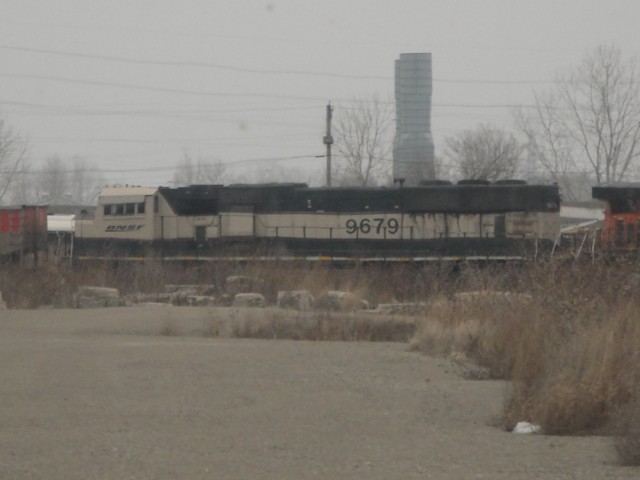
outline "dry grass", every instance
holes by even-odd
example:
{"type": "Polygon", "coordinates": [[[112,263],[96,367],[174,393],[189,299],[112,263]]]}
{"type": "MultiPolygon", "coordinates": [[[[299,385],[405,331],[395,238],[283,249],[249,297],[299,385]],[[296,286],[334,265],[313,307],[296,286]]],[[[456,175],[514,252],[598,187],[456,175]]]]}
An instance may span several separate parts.
{"type": "Polygon", "coordinates": [[[637,440],[640,429],[629,429],[628,425],[640,422],[629,414],[629,405],[638,405],[637,391],[640,384],[640,326],[637,313],[640,309],[640,299],[636,296],[638,277],[636,265],[598,263],[593,265],[570,265],[548,264],[523,268],[516,277],[508,270],[483,279],[481,271],[466,272],[456,286],[478,290],[508,285],[511,292],[526,292],[529,296],[503,296],[487,293],[480,295],[456,295],[456,289],[446,298],[433,301],[426,317],[420,324],[411,344],[414,349],[446,356],[458,351],[487,370],[490,377],[512,380],[504,409],[504,426],[511,429],[519,420],[539,424],[546,434],[618,433],[628,459],[632,450],[640,457],[637,440]]]}
{"type": "Polygon", "coordinates": [[[42,265],[36,268],[28,268],[13,264],[3,264],[0,270],[0,289],[4,300],[10,308],[35,308],[46,306],[67,307],[71,306],[72,296],[77,287],[76,273],[64,266],[42,265]]]}
{"type": "Polygon", "coordinates": [[[79,265],[73,268],[60,264],[46,264],[42,262],[40,266],[27,268],[19,265],[4,265],[0,272],[0,290],[11,308],[36,308],[42,306],[67,307],[71,305],[71,297],[78,285],[92,285],[118,288],[122,293],[148,293],[163,292],[165,284],[199,284],[214,285],[219,295],[224,292],[225,280],[229,275],[242,275],[256,280],[255,284],[260,286],[258,293],[262,293],[270,304],[275,304],[279,290],[309,290],[316,298],[331,290],[348,291],[366,300],[373,306],[382,303],[413,301],[426,298],[449,288],[453,281],[449,269],[425,268],[406,266],[367,266],[359,265],[333,269],[332,265],[283,262],[272,262],[236,265],[230,264],[192,264],[162,263],[152,260],[140,263],[103,262],[79,265]]]}
{"type": "Polygon", "coordinates": [[[347,291],[366,299],[372,304],[402,302],[425,298],[439,291],[444,284],[451,281],[450,277],[433,268],[425,269],[417,267],[393,265],[360,265],[338,268],[322,264],[313,264],[277,263],[243,266],[233,273],[264,280],[265,289],[262,293],[270,303],[275,302],[278,290],[309,290],[316,298],[331,290],[347,291]]]}
{"type": "MultiPolygon", "coordinates": [[[[428,313],[415,324],[414,320],[361,314],[273,312],[266,309],[260,316],[220,318],[207,316],[197,334],[208,337],[227,335],[240,337],[312,340],[373,341],[406,341],[410,336],[412,349],[432,354],[467,359],[485,370],[490,378],[510,379],[510,388],[504,407],[504,428],[524,420],[541,425],[545,433],[562,434],[609,433],[619,436],[616,447],[624,464],[640,464],[640,324],[637,313],[640,309],[640,265],[623,263],[567,264],[554,263],[522,266],[463,267],[453,273],[449,267],[361,266],[337,269],[322,265],[280,264],[238,265],[163,265],[152,261],[141,264],[104,264],[72,269],[62,266],[41,265],[35,269],[6,264],[0,272],[0,289],[10,308],[36,308],[44,305],[69,307],[72,293],[82,284],[116,287],[122,292],[160,292],[166,284],[214,284],[222,294],[226,277],[233,274],[258,279],[268,303],[274,304],[279,290],[309,290],[316,298],[330,290],[350,291],[371,303],[424,302],[429,305],[428,313]],[[459,295],[464,292],[482,292],[474,295],[459,295]],[[513,295],[496,294],[507,291],[513,295]]],[[[162,335],[182,335],[175,322],[168,320],[159,328],[162,335]]]]}
{"type": "Polygon", "coordinates": [[[619,434],[615,437],[614,446],[622,464],[632,466],[640,466],[640,393],[636,390],[633,401],[629,403],[615,415],[620,424],[619,434]]]}
{"type": "Polygon", "coordinates": [[[442,297],[432,300],[429,306],[426,317],[419,323],[416,334],[410,343],[412,349],[435,355],[446,356],[463,353],[479,365],[487,369],[489,378],[509,378],[519,349],[514,339],[519,338],[524,327],[524,317],[532,308],[530,297],[523,295],[509,295],[489,290],[480,290],[469,293],[458,293],[449,298],[442,297]]]}
{"type": "Polygon", "coordinates": [[[177,325],[176,321],[170,318],[164,320],[159,332],[161,336],[176,336],[181,335],[177,325]]]}
{"type": "Polygon", "coordinates": [[[406,344],[415,332],[416,319],[409,317],[397,317],[389,315],[357,313],[321,312],[302,312],[282,310],[275,308],[217,308],[203,309],[200,318],[184,320],[176,315],[175,310],[170,310],[158,320],[156,327],[144,331],[144,335],[215,338],[247,338],[277,340],[335,341],[399,342],[406,344]]]}
{"type": "Polygon", "coordinates": [[[407,342],[415,332],[415,322],[411,319],[369,315],[365,314],[342,314],[322,312],[312,313],[287,313],[280,311],[271,311],[259,316],[246,316],[234,319],[231,325],[231,336],[242,338],[286,339],[316,341],[370,341],[407,342]]]}
{"type": "Polygon", "coordinates": [[[529,317],[518,343],[518,353],[511,372],[512,388],[505,406],[505,420],[508,426],[524,418],[539,423],[547,434],[578,434],[594,432],[615,432],[621,426],[617,414],[634,401],[639,379],[640,326],[637,315],[640,304],[634,294],[629,296],[629,282],[633,277],[633,269],[626,265],[606,265],[602,264],[577,268],[569,272],[558,272],[537,282],[547,284],[545,297],[538,292],[534,317],[529,317]]]}
{"type": "MultiPolygon", "coordinates": [[[[514,367],[512,389],[505,411],[507,424],[511,424],[523,418],[529,418],[541,425],[547,434],[577,434],[601,431],[605,432],[617,429],[615,412],[633,400],[634,385],[637,381],[636,375],[640,334],[632,311],[625,309],[614,309],[608,317],[592,322],[573,322],[568,331],[558,332],[554,338],[539,336],[540,341],[529,344],[522,342],[522,356],[514,367]]],[[[543,318],[541,323],[548,325],[554,321],[550,318],[543,318]]]]}
{"type": "Polygon", "coordinates": [[[203,336],[211,338],[217,337],[221,335],[221,323],[217,316],[213,315],[208,315],[203,321],[203,336]]]}

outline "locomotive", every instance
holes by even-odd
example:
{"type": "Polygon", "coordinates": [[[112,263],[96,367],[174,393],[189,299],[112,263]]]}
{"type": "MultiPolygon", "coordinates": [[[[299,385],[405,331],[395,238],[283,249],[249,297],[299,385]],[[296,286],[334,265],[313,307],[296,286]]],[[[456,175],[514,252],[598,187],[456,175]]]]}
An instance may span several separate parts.
{"type": "Polygon", "coordinates": [[[152,256],[168,260],[200,260],[205,261],[254,259],[360,261],[520,260],[551,250],[560,230],[560,198],[558,185],[534,185],[519,181],[486,182],[472,181],[450,182],[436,181],[413,187],[338,188],[312,187],[298,183],[268,184],[196,185],[185,187],[109,187],[102,190],[93,218],[83,216],[75,221],[74,255],[78,259],[120,259],[139,260],[152,256]]]}
{"type": "Polygon", "coordinates": [[[603,201],[605,205],[605,214],[600,236],[601,245],[608,254],[618,254],[628,252],[638,252],[640,245],[640,183],[620,183],[618,184],[596,186],[592,187],[592,198],[603,201]]]}

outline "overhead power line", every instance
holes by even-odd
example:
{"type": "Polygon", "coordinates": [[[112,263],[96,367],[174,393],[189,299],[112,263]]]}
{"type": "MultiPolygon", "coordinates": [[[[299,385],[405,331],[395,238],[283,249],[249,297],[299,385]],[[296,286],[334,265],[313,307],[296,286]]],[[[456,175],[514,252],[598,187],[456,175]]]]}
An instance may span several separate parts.
{"type": "Polygon", "coordinates": [[[102,86],[152,92],[165,93],[170,93],[194,96],[227,97],[236,97],[240,98],[255,97],[309,101],[310,100],[323,101],[324,99],[320,97],[306,97],[265,93],[239,93],[241,94],[176,89],[163,87],[157,87],[123,83],[75,79],[66,77],[61,77],[50,75],[18,74],[4,73],[0,73],[0,77],[8,78],[29,79],[54,81],[58,82],[97,86],[102,86]]]}
{"type": "Polygon", "coordinates": [[[290,111],[315,110],[322,108],[321,104],[309,106],[287,107],[277,107],[269,108],[265,107],[255,108],[215,108],[211,107],[207,108],[198,108],[194,109],[188,108],[172,109],[142,108],[134,106],[130,109],[104,107],[100,108],[89,105],[76,106],[44,104],[44,103],[25,102],[13,100],[4,100],[0,99],[0,104],[36,109],[51,111],[55,113],[61,113],[95,115],[121,115],[144,116],[165,116],[188,117],[226,113],[238,113],[259,112],[290,111]]]}
{"type": "MultiPolygon", "coordinates": [[[[0,170],[0,174],[4,174],[11,173],[15,175],[59,174],[68,174],[80,172],[118,173],[133,173],[164,172],[176,170],[177,166],[162,167],[154,166],[150,167],[138,168],[108,169],[94,167],[82,168],[59,169],[28,171],[18,171],[0,170]]],[[[270,162],[276,162],[292,160],[309,159],[324,158],[324,155],[296,155],[298,156],[275,157],[253,158],[227,162],[219,162],[220,165],[227,167],[233,167],[255,163],[270,162]]],[[[218,163],[207,163],[207,165],[217,165],[218,163]]]]}
{"type": "Polygon", "coordinates": [[[95,54],[89,54],[23,47],[4,45],[0,45],[0,49],[9,50],[48,54],[52,55],[90,59],[132,64],[163,66],[192,67],[216,69],[237,72],[263,74],[277,74],[296,75],[317,76],[361,80],[368,79],[390,80],[392,77],[387,76],[361,75],[344,74],[314,71],[295,70],[259,69],[204,62],[186,61],[169,61],[138,59],[114,56],[95,54]]]}
{"type": "MultiPolygon", "coordinates": [[[[34,48],[0,44],[0,49],[26,52],[85,59],[106,61],[131,64],[159,66],[187,67],[196,68],[205,68],[245,73],[276,75],[294,75],[362,80],[393,80],[393,76],[367,75],[301,70],[275,69],[259,69],[221,64],[208,62],[164,60],[153,60],[106,55],[63,51],[58,50],[34,48]]],[[[542,84],[557,83],[553,80],[535,79],[514,80],[494,79],[459,79],[441,78],[435,77],[434,82],[457,84],[542,84]]]]}
{"type": "MultiPolygon", "coordinates": [[[[204,110],[169,111],[165,110],[142,110],[138,107],[134,110],[127,110],[99,109],[91,107],[76,107],[65,105],[54,105],[39,103],[0,99],[0,105],[9,105],[19,107],[39,109],[62,114],[97,115],[154,116],[161,117],[165,116],[187,118],[222,113],[241,113],[259,110],[268,112],[279,111],[309,110],[323,108],[319,105],[299,107],[281,107],[253,109],[237,109],[215,110],[211,108],[204,110]]],[[[513,108],[517,107],[526,108],[537,108],[532,104],[506,104],[434,103],[431,108],[456,108],[479,109],[485,108],[492,109],[513,108]]],[[[76,83],[71,79],[64,79],[71,83],[76,83]]],[[[555,107],[555,109],[566,109],[563,107],[555,107]]],[[[242,96],[242,94],[230,94],[236,96],[242,96]]],[[[156,87],[148,87],[153,91],[156,87]]],[[[0,73],[0,78],[6,75],[0,73]]],[[[145,88],[140,85],[135,88],[145,88]]],[[[81,80],[77,83],[86,83],[81,80]]],[[[312,100],[310,97],[304,100],[312,100]]],[[[344,103],[350,103],[347,99],[344,103]]]]}

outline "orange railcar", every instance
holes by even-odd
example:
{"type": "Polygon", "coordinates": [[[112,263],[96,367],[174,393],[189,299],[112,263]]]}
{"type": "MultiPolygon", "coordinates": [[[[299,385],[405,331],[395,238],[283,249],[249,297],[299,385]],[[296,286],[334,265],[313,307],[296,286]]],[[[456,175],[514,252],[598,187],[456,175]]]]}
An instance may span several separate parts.
{"type": "Polygon", "coordinates": [[[611,252],[637,252],[640,247],[640,183],[627,183],[623,184],[616,184],[592,187],[592,195],[594,199],[605,201],[605,215],[601,232],[601,241],[605,249],[611,252]]]}

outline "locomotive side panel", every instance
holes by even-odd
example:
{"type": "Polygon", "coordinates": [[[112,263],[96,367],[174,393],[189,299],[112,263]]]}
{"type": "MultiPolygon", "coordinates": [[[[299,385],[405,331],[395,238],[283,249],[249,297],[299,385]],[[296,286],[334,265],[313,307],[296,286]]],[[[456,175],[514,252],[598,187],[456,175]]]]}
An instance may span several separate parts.
{"type": "Polygon", "coordinates": [[[451,238],[480,238],[480,219],[479,215],[459,214],[454,215],[449,215],[447,220],[448,236],[451,238]]]}
{"type": "Polygon", "coordinates": [[[506,236],[513,238],[524,238],[554,241],[557,236],[560,229],[560,222],[558,213],[546,212],[512,212],[505,215],[505,222],[506,236]]]}
{"type": "Polygon", "coordinates": [[[291,213],[284,213],[282,214],[264,214],[256,215],[255,224],[255,230],[257,236],[272,238],[286,237],[293,238],[300,237],[304,224],[304,217],[291,213]]]}
{"type": "Polygon", "coordinates": [[[332,238],[346,239],[353,240],[353,239],[372,240],[398,239],[403,237],[401,216],[397,214],[381,212],[352,213],[340,214],[337,217],[336,227],[332,238]]]}
{"type": "Polygon", "coordinates": [[[160,226],[158,234],[154,239],[161,241],[170,241],[175,240],[188,241],[193,240],[201,243],[208,240],[219,238],[219,226],[220,224],[218,216],[201,216],[187,217],[172,215],[164,215],[157,218],[157,222],[160,226]]]}
{"type": "Polygon", "coordinates": [[[505,215],[505,222],[506,234],[508,237],[535,238],[538,234],[538,213],[528,212],[513,212],[505,215]]]}
{"type": "Polygon", "coordinates": [[[269,238],[289,238],[304,239],[308,238],[323,239],[329,239],[333,238],[340,228],[339,223],[339,216],[334,214],[318,213],[265,213],[258,216],[257,221],[256,235],[269,238]]]}
{"type": "Polygon", "coordinates": [[[265,236],[256,231],[256,225],[254,213],[247,211],[235,211],[237,212],[220,213],[220,235],[223,237],[244,237],[265,236]]]}
{"type": "Polygon", "coordinates": [[[538,238],[548,241],[555,242],[561,228],[561,225],[559,212],[538,212],[537,217],[538,217],[537,234],[538,238]]]}
{"type": "Polygon", "coordinates": [[[385,212],[357,213],[339,213],[311,212],[309,213],[294,213],[264,214],[256,215],[256,236],[274,238],[296,238],[303,239],[307,238],[326,239],[373,239],[400,238],[400,231],[401,217],[396,214],[390,214],[385,212]]]}
{"type": "MultiPolygon", "coordinates": [[[[379,240],[391,239],[405,240],[425,240],[449,238],[492,238],[496,236],[495,226],[497,217],[505,217],[505,230],[500,236],[511,238],[551,238],[548,233],[557,231],[556,215],[539,212],[516,212],[505,215],[485,214],[401,214],[384,212],[356,213],[324,213],[313,213],[255,214],[255,236],[271,238],[297,238],[379,240]]],[[[252,235],[251,214],[245,214],[245,226],[243,232],[229,233],[229,227],[223,227],[224,236],[243,235],[252,235]]],[[[222,223],[227,218],[233,218],[228,214],[222,214],[222,223]]]]}

